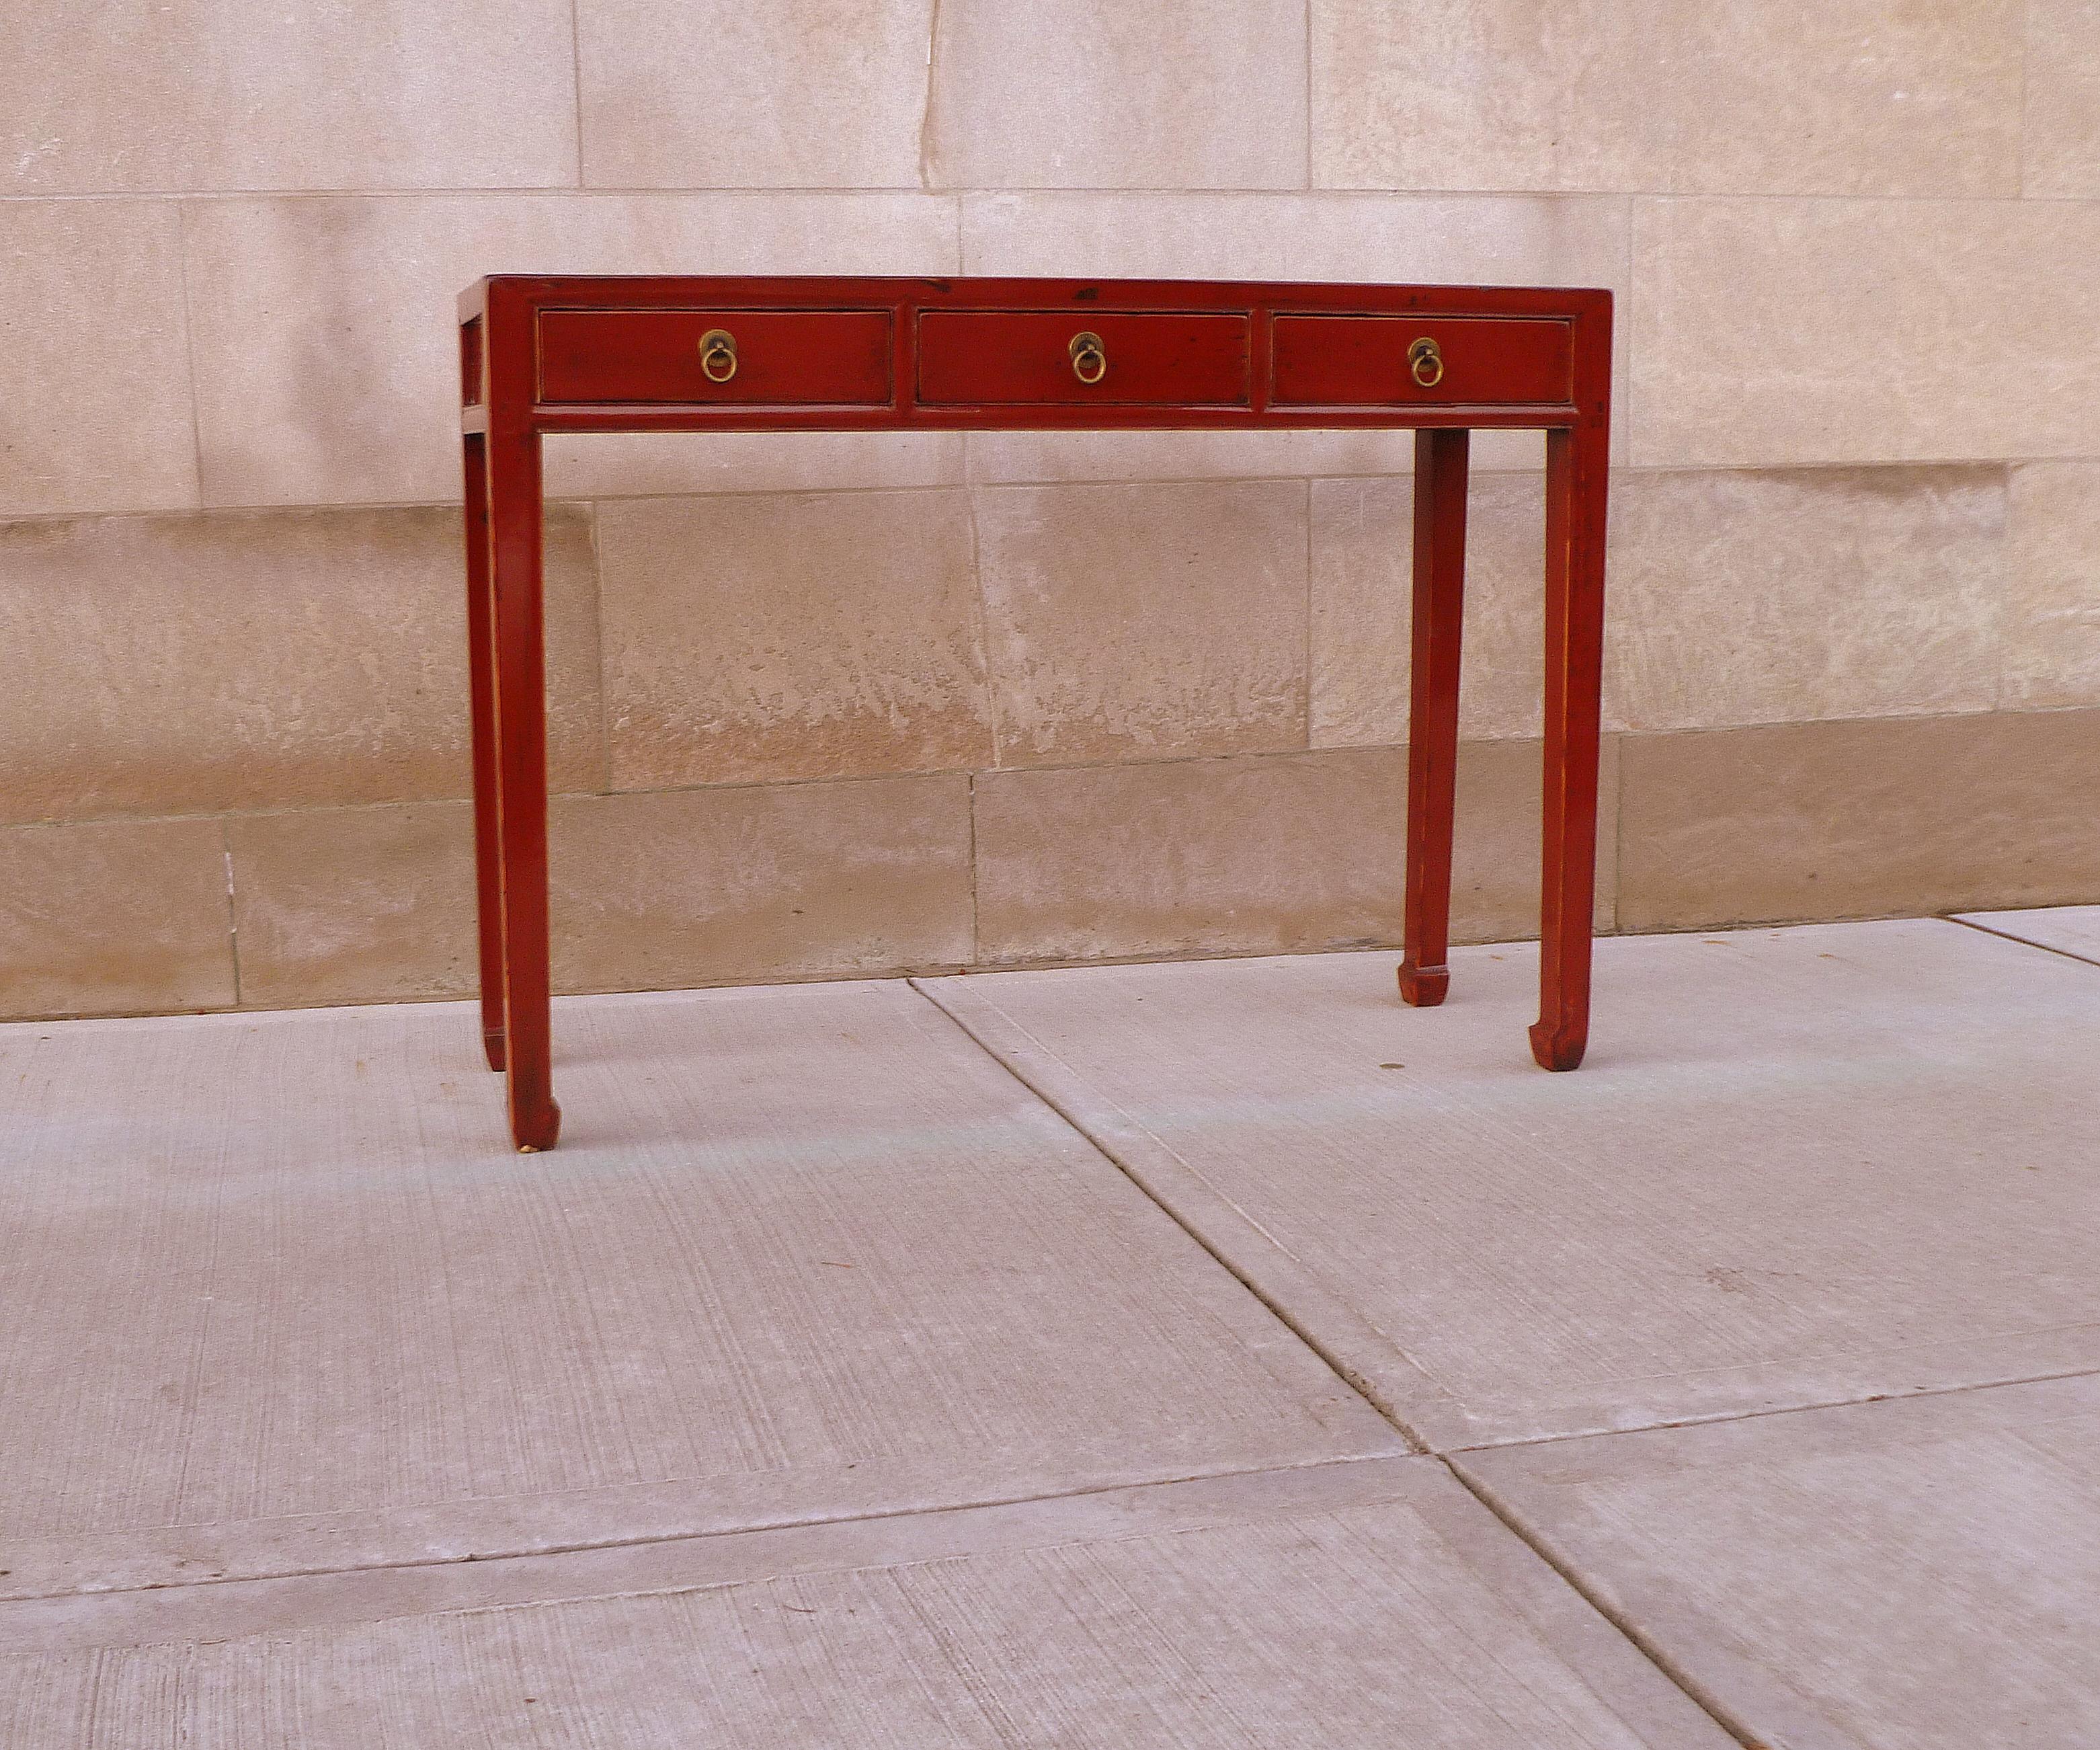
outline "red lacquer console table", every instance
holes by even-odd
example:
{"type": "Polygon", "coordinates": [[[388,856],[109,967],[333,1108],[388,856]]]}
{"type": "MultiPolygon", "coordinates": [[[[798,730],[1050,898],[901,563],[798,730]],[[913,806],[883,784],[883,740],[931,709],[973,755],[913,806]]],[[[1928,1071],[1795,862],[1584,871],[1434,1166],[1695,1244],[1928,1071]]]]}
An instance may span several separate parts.
{"type": "Polygon", "coordinates": [[[482,1025],[489,1065],[507,1070],[510,1129],[519,1149],[553,1147],[561,1120],[551,1089],[540,444],[545,432],[1225,428],[1416,428],[1412,671],[1402,997],[1432,1006],[1445,994],[1469,430],[1546,430],[1545,770],[1540,1019],[1529,1032],[1534,1058],[1549,1069],[1574,1068],[1586,1044],[1596,828],[1612,304],[1606,290],[1150,281],[503,276],[481,280],[460,298],[482,1025]]]}

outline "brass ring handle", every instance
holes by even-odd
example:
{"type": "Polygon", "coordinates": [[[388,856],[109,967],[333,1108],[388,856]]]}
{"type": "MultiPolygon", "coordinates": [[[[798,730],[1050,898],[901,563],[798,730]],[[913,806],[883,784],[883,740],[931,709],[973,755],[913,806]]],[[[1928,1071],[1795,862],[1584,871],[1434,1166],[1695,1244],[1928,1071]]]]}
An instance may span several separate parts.
{"type": "Polygon", "coordinates": [[[1074,335],[1069,343],[1068,351],[1075,375],[1081,382],[1090,386],[1099,382],[1105,374],[1107,363],[1105,349],[1100,336],[1090,331],[1083,331],[1074,335]]]}
{"type": "Polygon", "coordinates": [[[704,333],[699,342],[701,366],[704,374],[715,383],[727,383],[735,374],[738,365],[736,345],[734,337],[726,330],[717,329],[704,333]]]}
{"type": "Polygon", "coordinates": [[[1424,336],[1411,342],[1407,356],[1411,373],[1415,382],[1423,387],[1434,387],[1444,375],[1444,364],[1438,343],[1433,338],[1424,336]]]}

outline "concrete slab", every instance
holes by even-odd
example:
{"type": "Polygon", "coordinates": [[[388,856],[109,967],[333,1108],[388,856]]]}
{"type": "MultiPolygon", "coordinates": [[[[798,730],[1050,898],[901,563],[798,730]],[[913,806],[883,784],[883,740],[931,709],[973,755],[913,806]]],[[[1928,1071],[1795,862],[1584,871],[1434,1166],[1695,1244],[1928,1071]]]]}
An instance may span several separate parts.
{"type": "Polygon", "coordinates": [[[2085,905],[1961,914],[1960,921],[2065,954],[2100,963],[2100,906],[2085,905]]]}
{"type": "Polygon", "coordinates": [[[470,1010],[457,1005],[0,1027],[0,1597],[476,1557],[1044,1494],[1406,1450],[1401,1438],[1135,1187],[922,997],[898,982],[572,1000],[557,1006],[564,1142],[551,1155],[511,1153],[470,1010]]]}
{"type": "Polygon", "coordinates": [[[1352,1377],[1436,1448],[1630,1427],[2100,1368],[2100,1283],[2091,1244],[2100,1222],[2100,980],[2087,966],[1940,920],[1601,941],[1593,1046],[1579,1072],[1554,1076],[1529,1063],[1523,1032],[1534,1004],[1535,952],[1528,946],[1458,951],[1447,1005],[1421,1012],[1399,1003],[1390,952],[1018,973],[924,981],[924,988],[1149,1187],[1352,1377]]]}
{"type": "Polygon", "coordinates": [[[0,1742],[106,1750],[237,1743],[264,1750],[377,1750],[470,1743],[877,1750],[1052,1745],[1119,1750],[1312,1745],[1405,1750],[1729,1750],[1729,1737],[1432,1460],[1402,1458],[1157,1486],[1091,1496],[417,1570],[370,1571],[1,1604],[0,1742]]]}
{"type": "Polygon", "coordinates": [[[2087,1750],[2100,1739],[2100,1379],[2086,1377],[1462,1455],[1458,1465],[1748,1742],[1808,1750],[1969,1750],[1984,1744],[2030,1750],[2087,1750]]]}

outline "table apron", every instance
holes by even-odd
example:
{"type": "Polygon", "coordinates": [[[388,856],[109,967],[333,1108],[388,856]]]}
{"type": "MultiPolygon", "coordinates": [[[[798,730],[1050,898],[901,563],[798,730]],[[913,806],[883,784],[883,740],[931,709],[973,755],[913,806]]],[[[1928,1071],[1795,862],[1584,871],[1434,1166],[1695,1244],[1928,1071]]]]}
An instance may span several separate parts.
{"type": "MultiPolygon", "coordinates": [[[[1594,423],[1595,417],[1574,404],[1267,408],[1005,403],[990,406],[876,407],[704,405],[623,403],[607,404],[532,404],[525,416],[532,427],[543,432],[667,432],[1083,430],[1149,430],[1564,429],[1594,423]]],[[[483,410],[477,405],[463,412],[462,430],[483,430],[483,410]]]]}

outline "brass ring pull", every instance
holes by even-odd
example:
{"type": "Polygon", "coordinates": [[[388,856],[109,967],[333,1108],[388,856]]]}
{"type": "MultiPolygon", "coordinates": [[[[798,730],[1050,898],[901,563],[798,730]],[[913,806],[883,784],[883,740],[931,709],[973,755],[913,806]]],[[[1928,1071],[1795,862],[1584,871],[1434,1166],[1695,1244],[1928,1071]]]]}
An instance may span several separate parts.
{"type": "Polygon", "coordinates": [[[699,342],[701,366],[704,374],[715,383],[727,383],[735,374],[738,365],[736,345],[734,337],[726,330],[718,329],[709,331],[702,336],[699,342]]]}
{"type": "Polygon", "coordinates": [[[1105,374],[1107,363],[1104,346],[1099,336],[1090,331],[1083,331],[1072,336],[1068,349],[1074,373],[1079,382],[1090,386],[1099,382],[1105,374]]]}
{"type": "Polygon", "coordinates": [[[1444,373],[1444,364],[1438,343],[1433,338],[1424,336],[1411,342],[1407,356],[1411,373],[1415,382],[1423,387],[1432,387],[1440,382],[1444,373]]]}

